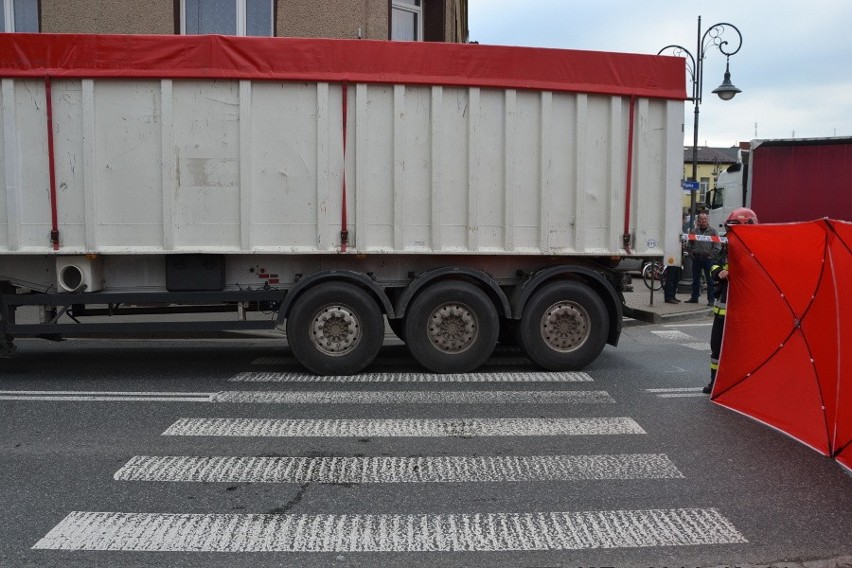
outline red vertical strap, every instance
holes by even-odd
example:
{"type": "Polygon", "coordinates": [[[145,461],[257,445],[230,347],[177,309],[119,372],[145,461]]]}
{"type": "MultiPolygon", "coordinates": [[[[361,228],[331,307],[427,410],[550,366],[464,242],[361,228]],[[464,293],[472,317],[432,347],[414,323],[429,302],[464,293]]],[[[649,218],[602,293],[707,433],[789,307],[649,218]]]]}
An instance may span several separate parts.
{"type": "Polygon", "coordinates": [[[50,194],[51,220],[52,226],[50,234],[50,240],[53,246],[53,250],[58,251],[60,243],[59,241],[58,218],[54,150],[53,124],[52,115],[52,102],[51,79],[48,75],[45,79],[46,103],[47,129],[50,194]]]}
{"type": "Polygon", "coordinates": [[[348,104],[348,87],[347,83],[342,83],[342,119],[343,147],[342,198],[341,231],[340,235],[341,243],[341,252],[347,252],[348,244],[348,227],[347,204],[346,171],[346,154],[347,132],[348,104]]]}
{"type": "Polygon", "coordinates": [[[630,214],[632,194],[632,173],[633,161],[635,109],[636,95],[631,95],[629,107],[629,125],[628,138],[625,199],[625,210],[623,240],[623,246],[627,254],[631,254],[630,247],[630,214]]]}

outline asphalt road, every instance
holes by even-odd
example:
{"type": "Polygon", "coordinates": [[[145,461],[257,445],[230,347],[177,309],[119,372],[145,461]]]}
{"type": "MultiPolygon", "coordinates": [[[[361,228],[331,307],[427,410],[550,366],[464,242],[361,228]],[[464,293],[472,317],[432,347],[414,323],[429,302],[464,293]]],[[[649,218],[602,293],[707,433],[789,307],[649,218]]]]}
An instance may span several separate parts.
{"type": "Polygon", "coordinates": [[[738,566],[834,558],[852,554],[852,478],[831,460],[767,427],[711,403],[699,392],[707,377],[709,317],[665,325],[628,325],[618,348],[609,347],[583,374],[542,373],[511,349],[501,349],[481,371],[457,378],[424,375],[400,346],[388,345],[372,367],[354,379],[314,380],[305,375],[278,341],[20,341],[17,358],[0,361],[0,486],[5,520],[0,526],[0,566],[257,566],[590,567],[738,566]]]}

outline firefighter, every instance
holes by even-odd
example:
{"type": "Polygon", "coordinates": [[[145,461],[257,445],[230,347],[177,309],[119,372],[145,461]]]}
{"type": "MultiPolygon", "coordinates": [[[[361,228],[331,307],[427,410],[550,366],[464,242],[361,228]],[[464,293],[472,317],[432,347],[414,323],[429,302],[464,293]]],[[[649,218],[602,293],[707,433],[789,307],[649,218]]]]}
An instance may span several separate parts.
{"type": "MultiPolygon", "coordinates": [[[[702,389],[704,394],[711,394],[718,368],[725,320],[729,273],[726,253],[718,258],[711,268],[711,278],[716,288],[715,301],[713,307],[714,318],[711,335],[710,383],[702,389]]],[[[742,224],[758,224],[758,219],[754,211],[748,208],[738,208],[731,213],[725,222],[726,227],[742,224]]]]}

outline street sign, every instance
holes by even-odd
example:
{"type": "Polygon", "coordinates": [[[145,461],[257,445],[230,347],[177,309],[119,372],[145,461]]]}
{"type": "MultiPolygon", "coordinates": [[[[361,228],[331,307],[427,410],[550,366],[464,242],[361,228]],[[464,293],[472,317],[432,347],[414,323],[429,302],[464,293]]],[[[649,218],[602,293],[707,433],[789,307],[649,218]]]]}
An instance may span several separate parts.
{"type": "Polygon", "coordinates": [[[700,186],[698,181],[682,181],[682,188],[686,190],[697,190],[701,187],[700,186]]]}

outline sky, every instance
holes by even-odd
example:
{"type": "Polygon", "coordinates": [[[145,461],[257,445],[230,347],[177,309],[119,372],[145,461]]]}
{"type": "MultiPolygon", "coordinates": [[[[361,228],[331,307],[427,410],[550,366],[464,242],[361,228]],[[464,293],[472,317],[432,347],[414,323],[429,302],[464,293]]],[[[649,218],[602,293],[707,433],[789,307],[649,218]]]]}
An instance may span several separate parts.
{"type": "MultiPolygon", "coordinates": [[[[469,0],[469,39],[484,44],[655,54],[667,44],[680,44],[696,54],[699,15],[702,19],[702,34],[715,23],[731,23],[742,33],[742,49],[730,58],[731,82],[743,92],[726,102],[711,93],[723,80],[726,58],[716,47],[707,48],[704,63],[704,87],[699,116],[698,144],[726,148],[751,139],[852,136],[852,1],[848,0],[676,0],[469,0]]],[[[685,146],[693,145],[693,103],[685,102],[685,146]]],[[[723,36],[735,43],[736,33],[728,29],[723,36]]]]}

